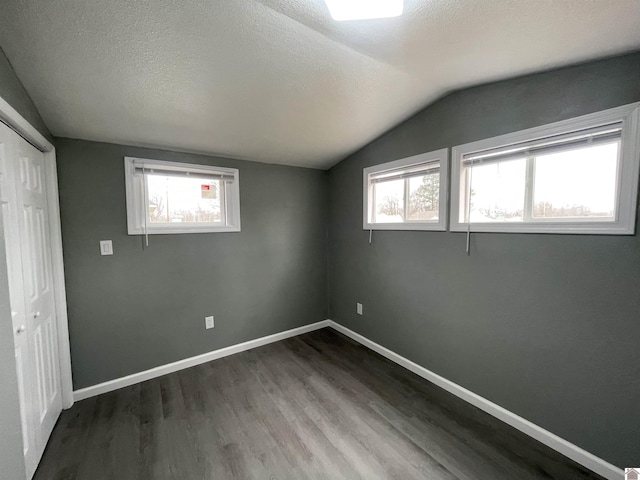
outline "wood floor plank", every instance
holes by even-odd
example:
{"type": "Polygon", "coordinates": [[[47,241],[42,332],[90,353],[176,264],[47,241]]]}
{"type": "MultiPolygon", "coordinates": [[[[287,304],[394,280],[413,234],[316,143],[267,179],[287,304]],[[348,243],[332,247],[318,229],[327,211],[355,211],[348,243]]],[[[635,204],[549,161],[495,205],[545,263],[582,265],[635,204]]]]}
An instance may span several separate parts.
{"type": "Polygon", "coordinates": [[[144,480],[309,479],[399,479],[464,480],[558,479],[595,480],[601,478],[556,452],[423,379],[332,330],[324,329],[224,358],[79,402],[60,416],[34,480],[76,480],[137,479],[144,480]]]}

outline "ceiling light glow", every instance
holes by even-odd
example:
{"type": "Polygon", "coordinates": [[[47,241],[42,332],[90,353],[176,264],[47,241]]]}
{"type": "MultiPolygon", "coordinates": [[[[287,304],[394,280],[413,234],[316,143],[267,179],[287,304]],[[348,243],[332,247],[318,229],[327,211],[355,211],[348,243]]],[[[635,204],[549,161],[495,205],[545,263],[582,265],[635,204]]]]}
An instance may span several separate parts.
{"type": "Polygon", "coordinates": [[[403,11],[403,0],[324,0],[333,19],[338,21],[385,18],[396,17],[401,15],[403,11]]]}

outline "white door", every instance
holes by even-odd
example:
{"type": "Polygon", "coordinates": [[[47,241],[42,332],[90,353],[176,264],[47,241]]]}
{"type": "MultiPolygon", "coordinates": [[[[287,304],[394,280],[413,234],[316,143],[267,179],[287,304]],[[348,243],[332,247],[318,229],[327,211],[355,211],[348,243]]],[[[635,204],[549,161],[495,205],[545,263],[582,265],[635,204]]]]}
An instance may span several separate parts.
{"type": "Polygon", "coordinates": [[[16,365],[19,383],[25,459],[28,479],[32,476],[56,421],[62,409],[60,385],[60,370],[58,352],[52,277],[51,251],[49,238],[45,181],[44,155],[5,125],[0,124],[0,139],[3,149],[0,164],[0,196],[2,204],[8,268],[16,353],[16,365]]]}

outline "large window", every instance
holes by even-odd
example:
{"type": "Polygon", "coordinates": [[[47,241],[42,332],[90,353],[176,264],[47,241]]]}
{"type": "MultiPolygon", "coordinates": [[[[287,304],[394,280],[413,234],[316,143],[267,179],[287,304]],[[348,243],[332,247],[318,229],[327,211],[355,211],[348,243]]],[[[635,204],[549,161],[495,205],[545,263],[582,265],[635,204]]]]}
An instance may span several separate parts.
{"type": "Polygon", "coordinates": [[[451,231],[463,230],[509,232],[632,234],[634,230],[638,178],[639,150],[638,107],[632,105],[545,126],[460,146],[453,148],[451,231]]]}
{"type": "Polygon", "coordinates": [[[240,230],[239,193],[239,181],[238,170],[200,165],[167,162],[127,157],[125,161],[127,204],[128,234],[198,233],[240,230]]]}
{"type": "Polygon", "coordinates": [[[448,158],[447,149],[443,149],[367,168],[363,171],[364,207],[364,229],[409,230],[446,230],[446,213],[448,158]]]}

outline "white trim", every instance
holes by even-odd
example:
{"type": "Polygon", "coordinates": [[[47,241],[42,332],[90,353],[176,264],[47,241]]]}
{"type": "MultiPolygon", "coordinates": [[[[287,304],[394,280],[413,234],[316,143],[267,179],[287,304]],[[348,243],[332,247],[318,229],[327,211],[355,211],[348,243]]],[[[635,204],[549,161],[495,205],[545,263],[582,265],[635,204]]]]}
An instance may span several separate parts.
{"type": "Polygon", "coordinates": [[[63,408],[70,408],[73,404],[73,392],[66,296],[63,259],[57,175],[56,158],[54,145],[50,142],[17,111],[1,97],[0,99],[0,120],[6,124],[33,145],[44,153],[48,211],[53,273],[53,283],[58,339],[58,352],[60,364],[60,384],[63,408]]]}
{"type": "MultiPolygon", "coordinates": [[[[227,233],[240,232],[242,229],[238,226],[208,226],[194,225],[193,227],[181,228],[174,228],[159,226],[154,226],[153,229],[149,227],[148,235],[181,234],[218,233],[227,233]]],[[[128,235],[144,235],[143,231],[142,233],[132,233],[128,235]]]]}
{"type": "Polygon", "coordinates": [[[500,420],[535,439],[589,469],[610,480],[619,480],[625,474],[621,469],[544,429],[508,410],[429,370],[345,327],[329,319],[328,326],[374,351],[388,359],[473,405],[500,420]]]}
{"type": "Polygon", "coordinates": [[[44,153],[49,225],[53,272],[54,295],[58,340],[58,354],[60,366],[60,378],[63,408],[68,409],[73,405],[73,389],[68,322],[66,291],[64,271],[61,226],[55,149],[44,153]]]}
{"type": "Polygon", "coordinates": [[[320,329],[330,326],[330,320],[324,320],[318,322],[234,345],[226,347],[196,356],[188,358],[112,380],[74,391],[74,400],[78,401],[112,391],[171,373],[215,360],[221,358],[282,340],[320,329]]]}
{"type": "Polygon", "coordinates": [[[79,401],[211,361],[323,328],[332,328],[390,360],[438,386],[551,448],[596,473],[610,480],[617,480],[625,474],[621,469],[494,403],[380,345],[332,320],[327,319],[322,321],[223,348],[102,383],[74,391],[74,400],[79,401]]]}
{"type": "Polygon", "coordinates": [[[33,145],[44,152],[49,152],[54,150],[54,146],[34,127],[17,111],[7,102],[0,97],[0,120],[5,123],[11,128],[33,145]]]}
{"type": "Polygon", "coordinates": [[[389,162],[368,167],[363,169],[363,230],[387,230],[436,231],[446,231],[447,227],[448,211],[449,160],[449,150],[445,148],[439,150],[425,153],[389,162]],[[439,212],[437,221],[418,221],[391,223],[373,223],[369,222],[373,206],[369,200],[373,190],[369,183],[369,175],[380,172],[435,161],[439,161],[439,212]]]}
{"type": "Polygon", "coordinates": [[[74,400],[79,401],[211,361],[323,328],[331,328],[345,335],[388,359],[473,405],[600,475],[611,480],[618,480],[624,474],[621,469],[496,404],[382,346],[332,320],[327,319],[322,321],[223,348],[102,383],[74,391],[74,400]]]}
{"type": "Polygon", "coordinates": [[[630,104],[574,118],[453,147],[452,151],[451,188],[450,231],[467,232],[467,222],[460,221],[462,201],[461,159],[464,154],[533,140],[571,131],[584,129],[617,121],[622,121],[622,146],[618,176],[617,218],[613,221],[591,222],[587,220],[553,221],[486,223],[472,222],[471,231],[476,232],[551,233],[633,235],[635,230],[636,209],[638,190],[638,178],[640,174],[640,102],[630,104]]]}
{"type": "Polygon", "coordinates": [[[127,156],[124,159],[127,218],[128,235],[182,234],[198,233],[241,232],[239,170],[234,168],[220,167],[204,164],[196,164],[147,159],[127,156]],[[222,207],[225,211],[227,224],[203,223],[145,224],[144,220],[146,200],[143,191],[143,180],[138,180],[134,174],[135,164],[143,164],[151,170],[154,165],[174,168],[178,171],[185,172],[204,173],[208,172],[223,173],[234,177],[234,181],[225,186],[225,199],[222,207]]]}

